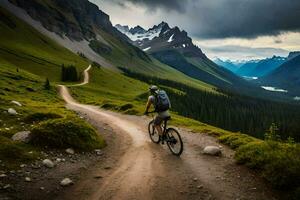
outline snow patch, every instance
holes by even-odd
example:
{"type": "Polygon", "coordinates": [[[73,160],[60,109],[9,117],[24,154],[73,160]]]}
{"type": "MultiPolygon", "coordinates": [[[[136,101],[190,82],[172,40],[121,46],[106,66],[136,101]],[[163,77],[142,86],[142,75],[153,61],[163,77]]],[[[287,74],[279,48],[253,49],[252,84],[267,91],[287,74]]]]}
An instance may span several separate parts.
{"type": "Polygon", "coordinates": [[[151,49],[151,47],[150,47],[143,49],[143,51],[147,51],[151,49]]]}
{"type": "Polygon", "coordinates": [[[137,33],[133,34],[128,31],[125,31],[124,29],[116,27],[118,30],[124,34],[133,41],[137,41],[150,40],[154,39],[155,37],[159,37],[159,33],[160,34],[162,29],[161,27],[156,29],[151,29],[144,33],[137,33]]]}
{"type": "Polygon", "coordinates": [[[277,92],[281,92],[286,93],[289,91],[282,89],[270,86],[260,86],[264,89],[270,91],[277,92]]]}
{"type": "Polygon", "coordinates": [[[186,46],[184,43],[183,45],[182,45],[184,49],[186,46]]]}
{"type": "Polygon", "coordinates": [[[170,43],[174,40],[173,37],[174,37],[174,33],[169,39],[167,42],[170,43]]]}

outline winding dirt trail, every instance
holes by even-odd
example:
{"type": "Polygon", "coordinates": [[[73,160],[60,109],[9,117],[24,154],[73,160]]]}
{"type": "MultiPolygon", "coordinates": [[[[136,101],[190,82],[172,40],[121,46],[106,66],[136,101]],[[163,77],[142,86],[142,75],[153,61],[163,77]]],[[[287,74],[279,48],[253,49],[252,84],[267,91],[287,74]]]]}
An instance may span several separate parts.
{"type": "MultiPolygon", "coordinates": [[[[233,158],[234,152],[223,145],[223,156],[219,157],[211,157],[201,154],[202,149],[208,145],[219,145],[215,138],[202,134],[191,133],[189,130],[179,128],[185,147],[183,154],[179,158],[171,154],[166,147],[152,143],[148,137],[146,127],[150,119],[145,117],[132,116],[106,111],[94,106],[81,104],[75,101],[70,94],[66,86],[59,86],[61,96],[66,102],[68,108],[73,110],[84,116],[87,121],[99,129],[99,126],[105,124],[109,126],[110,134],[104,134],[108,145],[105,149],[106,158],[81,174],[81,178],[71,187],[65,190],[57,199],[95,200],[110,199],[123,200],[130,199],[184,199],[218,199],[223,200],[230,199],[247,199],[251,200],[276,199],[275,195],[264,182],[255,174],[243,166],[236,165],[233,158]]],[[[89,80],[88,73],[89,67],[85,72],[85,77],[84,81],[81,85],[87,84],[89,80]]]]}

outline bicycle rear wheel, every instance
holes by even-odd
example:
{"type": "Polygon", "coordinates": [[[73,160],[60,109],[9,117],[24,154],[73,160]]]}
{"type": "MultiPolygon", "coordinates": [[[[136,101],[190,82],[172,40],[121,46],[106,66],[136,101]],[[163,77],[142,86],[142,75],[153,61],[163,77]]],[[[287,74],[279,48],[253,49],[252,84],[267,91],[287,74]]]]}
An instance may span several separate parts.
{"type": "Polygon", "coordinates": [[[150,138],[152,141],[153,142],[158,144],[160,142],[160,138],[158,133],[154,126],[154,120],[153,120],[149,123],[148,128],[148,130],[150,138]]]}
{"type": "Polygon", "coordinates": [[[167,144],[170,150],[174,155],[179,156],[182,154],[183,150],[183,143],[181,137],[179,133],[176,129],[172,128],[168,128],[166,132],[167,140],[167,144]]]}

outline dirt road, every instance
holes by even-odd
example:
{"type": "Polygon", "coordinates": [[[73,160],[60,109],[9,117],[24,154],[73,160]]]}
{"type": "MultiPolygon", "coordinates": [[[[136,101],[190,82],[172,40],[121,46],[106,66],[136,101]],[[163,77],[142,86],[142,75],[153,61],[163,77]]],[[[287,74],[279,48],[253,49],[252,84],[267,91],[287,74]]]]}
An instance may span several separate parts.
{"type": "Polygon", "coordinates": [[[223,200],[230,199],[276,199],[267,185],[255,174],[243,166],[236,165],[233,158],[234,152],[223,145],[223,155],[220,157],[212,157],[204,155],[201,152],[204,147],[208,145],[219,145],[215,138],[202,134],[192,133],[184,129],[179,129],[184,141],[185,148],[183,154],[179,157],[173,156],[166,147],[152,143],[148,137],[146,127],[150,119],[145,117],[132,116],[124,115],[103,110],[91,105],[84,105],[76,102],[71,96],[68,90],[65,86],[60,86],[60,93],[66,102],[68,108],[78,112],[97,128],[104,123],[110,128],[111,132],[104,135],[108,144],[106,148],[106,159],[99,163],[99,162],[82,174],[80,179],[71,187],[66,189],[57,199],[75,199],[79,200],[84,199],[94,200],[103,199],[165,199],[219,199],[223,200]]]}

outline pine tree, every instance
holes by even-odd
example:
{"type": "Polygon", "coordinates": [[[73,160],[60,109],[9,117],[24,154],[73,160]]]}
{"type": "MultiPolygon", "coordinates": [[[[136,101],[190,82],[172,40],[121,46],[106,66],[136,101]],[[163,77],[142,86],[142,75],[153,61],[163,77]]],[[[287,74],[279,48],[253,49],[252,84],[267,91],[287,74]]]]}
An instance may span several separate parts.
{"type": "Polygon", "coordinates": [[[50,82],[48,78],[47,77],[44,85],[44,89],[46,90],[50,90],[51,87],[50,82]]]}

